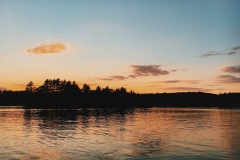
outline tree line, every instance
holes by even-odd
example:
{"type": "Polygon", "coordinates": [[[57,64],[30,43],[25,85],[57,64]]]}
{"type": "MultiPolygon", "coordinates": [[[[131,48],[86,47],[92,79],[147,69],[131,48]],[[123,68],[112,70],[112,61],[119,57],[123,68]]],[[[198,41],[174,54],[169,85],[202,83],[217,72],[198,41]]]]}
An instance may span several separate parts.
{"type": "Polygon", "coordinates": [[[38,87],[36,87],[32,81],[27,84],[25,90],[21,91],[0,91],[0,106],[6,106],[13,105],[17,106],[49,108],[77,108],[100,107],[115,107],[119,108],[126,107],[191,107],[215,107],[236,108],[240,108],[240,93],[232,93],[216,94],[200,92],[190,92],[168,93],[160,93],[140,94],[133,91],[128,92],[126,88],[123,87],[115,89],[112,89],[107,86],[104,89],[99,86],[92,90],[89,85],[85,84],[81,87],[74,81],[69,81],[57,79],[46,79],[43,84],[38,87]]]}
{"type": "MultiPolygon", "coordinates": [[[[82,88],[81,89],[75,81],[71,81],[61,80],[59,78],[57,79],[46,79],[42,85],[38,87],[35,87],[33,82],[31,80],[26,86],[25,91],[29,93],[38,94],[59,93],[70,93],[68,94],[77,93],[82,93],[86,94],[95,92],[98,93],[115,93],[126,94],[127,92],[126,88],[123,87],[115,89],[115,90],[110,88],[107,86],[104,88],[99,87],[101,86],[97,86],[95,90],[91,90],[90,86],[87,84],[83,84],[82,88]]],[[[133,94],[135,92],[131,91],[129,93],[133,94]]]]}

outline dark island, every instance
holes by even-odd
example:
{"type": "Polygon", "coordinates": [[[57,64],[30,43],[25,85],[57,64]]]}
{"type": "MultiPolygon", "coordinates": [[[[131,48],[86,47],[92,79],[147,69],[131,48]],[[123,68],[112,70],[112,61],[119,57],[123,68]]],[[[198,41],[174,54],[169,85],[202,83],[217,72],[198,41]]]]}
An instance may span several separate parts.
{"type": "Polygon", "coordinates": [[[75,81],[69,81],[57,79],[46,79],[42,85],[38,87],[34,87],[34,84],[31,80],[27,85],[25,91],[14,91],[0,90],[0,106],[21,106],[30,107],[53,108],[78,108],[101,107],[103,108],[114,107],[122,108],[127,107],[213,107],[236,108],[240,108],[240,93],[231,93],[217,94],[198,92],[190,92],[168,93],[164,93],[138,94],[133,91],[127,92],[126,88],[122,87],[114,90],[108,87],[102,88],[98,86],[95,90],[91,90],[89,85],[85,84],[80,88],[75,81]]]}

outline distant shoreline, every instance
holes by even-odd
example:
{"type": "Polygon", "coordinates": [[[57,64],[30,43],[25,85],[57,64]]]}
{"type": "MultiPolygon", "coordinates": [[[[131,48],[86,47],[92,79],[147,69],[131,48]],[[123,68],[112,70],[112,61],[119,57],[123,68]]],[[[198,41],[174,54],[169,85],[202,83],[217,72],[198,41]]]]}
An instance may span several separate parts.
{"type": "Polygon", "coordinates": [[[167,107],[184,107],[188,108],[201,107],[213,107],[236,108],[240,108],[240,93],[232,93],[216,94],[200,92],[189,92],[167,93],[138,94],[133,91],[128,92],[126,88],[123,87],[115,89],[116,90],[112,89],[107,86],[104,88],[97,86],[95,90],[91,90],[90,85],[84,84],[81,89],[75,81],[69,81],[57,79],[46,79],[42,85],[36,88],[31,80],[26,86],[26,89],[23,91],[12,91],[0,90],[0,105],[5,106],[25,106],[28,108],[34,107],[55,108],[110,108],[114,106],[116,108],[132,108],[136,107],[149,108],[156,106],[167,107]]]}
{"type": "Polygon", "coordinates": [[[146,108],[159,107],[163,108],[168,107],[179,108],[183,107],[184,108],[240,108],[240,93],[214,94],[198,92],[176,93],[169,93],[147,94],[123,93],[116,93],[105,94],[101,93],[97,94],[95,92],[84,94],[86,93],[46,93],[42,94],[30,93],[23,91],[17,92],[9,91],[5,91],[0,94],[0,106],[23,106],[26,108],[74,108],[137,108],[146,108]]]}
{"type": "Polygon", "coordinates": [[[27,109],[32,109],[49,110],[55,109],[58,110],[73,110],[78,109],[82,110],[89,109],[111,109],[121,109],[119,110],[126,109],[148,109],[153,108],[172,109],[191,109],[195,110],[202,109],[225,109],[236,110],[240,110],[240,107],[194,107],[174,106],[156,106],[138,107],[140,106],[132,107],[113,107],[115,106],[109,107],[93,107],[95,106],[89,107],[71,107],[67,106],[57,107],[52,106],[52,107],[34,106],[22,106],[4,105],[0,105],[0,109],[2,108],[6,108],[27,109]]]}

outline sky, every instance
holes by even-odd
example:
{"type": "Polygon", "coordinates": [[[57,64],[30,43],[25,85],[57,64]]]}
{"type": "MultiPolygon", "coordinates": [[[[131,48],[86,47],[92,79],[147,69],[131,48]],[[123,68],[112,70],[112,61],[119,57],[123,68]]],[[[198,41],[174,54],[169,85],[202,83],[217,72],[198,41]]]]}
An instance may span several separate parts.
{"type": "Polygon", "coordinates": [[[32,80],[36,86],[41,85],[45,79],[52,79],[57,78],[76,81],[81,88],[84,83],[89,84],[93,90],[98,84],[102,87],[108,86],[112,88],[125,87],[128,91],[133,90],[138,93],[185,92],[207,92],[211,93],[240,92],[240,0],[234,0],[122,0],[116,1],[110,0],[7,0],[0,0],[0,90],[24,90],[27,83],[32,80]]]}

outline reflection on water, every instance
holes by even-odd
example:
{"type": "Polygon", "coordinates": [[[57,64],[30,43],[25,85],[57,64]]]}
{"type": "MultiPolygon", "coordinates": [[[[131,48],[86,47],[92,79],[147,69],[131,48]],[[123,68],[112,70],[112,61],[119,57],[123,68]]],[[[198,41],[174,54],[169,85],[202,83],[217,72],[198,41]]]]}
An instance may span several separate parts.
{"type": "Polygon", "coordinates": [[[57,110],[51,109],[47,110],[35,109],[24,109],[20,107],[0,107],[0,159],[157,159],[161,158],[174,159],[237,159],[240,155],[240,110],[208,109],[155,108],[147,109],[126,109],[122,110],[110,109],[97,109],[57,110]]]}

